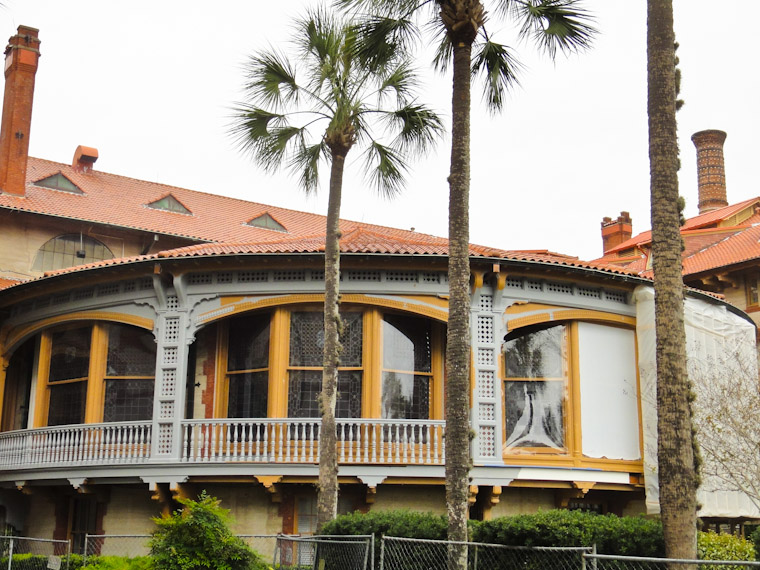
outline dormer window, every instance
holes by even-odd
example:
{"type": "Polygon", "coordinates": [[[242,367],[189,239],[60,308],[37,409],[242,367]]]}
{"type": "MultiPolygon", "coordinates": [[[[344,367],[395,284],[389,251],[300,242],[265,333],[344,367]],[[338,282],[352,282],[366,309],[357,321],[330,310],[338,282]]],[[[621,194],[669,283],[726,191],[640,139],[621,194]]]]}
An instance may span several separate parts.
{"type": "Polygon", "coordinates": [[[267,213],[265,213],[248,221],[246,225],[253,227],[268,229],[283,232],[287,232],[286,228],[278,222],[267,213]]]}
{"type": "Polygon", "coordinates": [[[164,197],[148,204],[147,207],[154,209],[166,211],[188,215],[192,215],[192,212],[188,209],[178,200],[171,194],[169,194],[164,197]]]}
{"type": "Polygon", "coordinates": [[[60,172],[56,174],[35,182],[34,183],[36,186],[81,195],[85,193],[70,180],[61,173],[60,172]]]}

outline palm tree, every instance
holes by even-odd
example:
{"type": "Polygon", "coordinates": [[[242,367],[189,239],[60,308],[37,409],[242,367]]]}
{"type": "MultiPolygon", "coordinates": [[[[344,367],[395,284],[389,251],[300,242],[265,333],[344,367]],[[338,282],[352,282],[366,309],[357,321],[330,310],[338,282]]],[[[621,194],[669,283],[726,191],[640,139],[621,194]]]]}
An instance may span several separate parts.
{"type": "Polygon", "coordinates": [[[655,298],[658,434],[658,472],[661,510],[667,557],[696,559],[696,492],[698,484],[694,460],[690,400],[690,389],[686,366],[686,360],[681,256],[682,250],[678,203],[678,151],[676,121],[676,63],[672,0],[648,0],[647,33],[648,109],[652,240],[655,298]]]}
{"type": "MultiPolygon", "coordinates": [[[[444,70],[450,65],[453,73],[451,151],[449,181],[449,312],[447,337],[446,428],[446,490],[450,540],[467,541],[467,533],[470,449],[469,404],[470,363],[469,226],[470,144],[470,89],[472,75],[481,75],[484,80],[485,98],[492,112],[502,109],[506,89],[515,84],[520,64],[508,47],[492,40],[485,28],[487,12],[481,0],[335,0],[341,6],[367,12],[359,27],[360,42],[358,52],[362,59],[371,61],[397,49],[406,49],[421,32],[420,24],[437,30],[440,43],[434,62],[437,68],[444,70]]],[[[594,32],[589,16],[580,6],[580,0],[493,0],[493,13],[497,16],[514,19],[519,23],[521,36],[530,38],[553,58],[557,51],[572,52],[587,47],[594,32]]]]}
{"type": "Polygon", "coordinates": [[[235,110],[232,132],[242,149],[250,153],[257,164],[266,170],[275,170],[284,166],[299,177],[299,184],[307,194],[317,190],[319,165],[323,161],[330,163],[329,195],[325,237],[324,357],[320,406],[322,415],[317,529],[336,516],[338,495],[335,413],[337,380],[341,349],[339,334],[341,323],[339,311],[340,234],[339,221],[343,175],[347,153],[356,145],[364,146],[364,170],[377,190],[391,197],[401,191],[407,158],[428,150],[443,130],[437,114],[411,99],[415,75],[407,59],[392,54],[374,61],[372,66],[360,64],[352,57],[355,39],[353,28],[324,9],[316,9],[297,22],[294,41],[297,60],[292,63],[282,52],[271,50],[252,56],[247,67],[247,102],[235,110]],[[389,137],[387,144],[375,136],[378,132],[389,137]]]}

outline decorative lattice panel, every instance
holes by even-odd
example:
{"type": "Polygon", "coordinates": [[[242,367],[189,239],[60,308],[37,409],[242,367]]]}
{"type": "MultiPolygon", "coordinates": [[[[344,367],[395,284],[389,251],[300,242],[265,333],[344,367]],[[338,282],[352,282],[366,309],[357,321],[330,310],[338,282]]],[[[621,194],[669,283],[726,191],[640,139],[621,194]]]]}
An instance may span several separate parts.
{"type": "Polygon", "coordinates": [[[74,292],[74,300],[80,300],[89,299],[94,296],[94,288],[87,288],[85,289],[80,289],[74,292]]]}
{"type": "Polygon", "coordinates": [[[177,296],[171,295],[167,297],[167,309],[171,311],[175,311],[179,309],[179,300],[177,296]]]}
{"type": "Polygon", "coordinates": [[[346,273],[348,280],[352,281],[369,282],[379,282],[381,279],[381,273],[377,271],[348,270],[346,273]]]}
{"type": "Polygon", "coordinates": [[[164,341],[167,343],[175,343],[178,341],[179,335],[180,322],[179,318],[172,317],[166,319],[164,329],[164,341]]]}
{"type": "Polygon", "coordinates": [[[546,282],[546,291],[551,293],[572,294],[573,289],[572,284],[566,283],[546,282]]]}
{"type": "Polygon", "coordinates": [[[478,438],[478,445],[481,456],[494,456],[496,451],[495,440],[495,435],[496,431],[494,426],[485,426],[481,425],[479,429],[478,438]]]}
{"type": "Polygon", "coordinates": [[[494,391],[495,383],[494,385],[495,373],[490,370],[479,370],[477,373],[477,393],[480,398],[492,398],[494,395],[494,391]]]}
{"type": "Polygon", "coordinates": [[[203,285],[212,283],[212,273],[192,273],[189,278],[189,284],[194,285],[203,285]]]}
{"type": "Polygon", "coordinates": [[[606,290],[605,295],[606,299],[612,301],[620,303],[627,303],[627,293],[619,291],[614,291],[606,290]]]}
{"type": "Polygon", "coordinates": [[[120,289],[119,284],[111,284],[107,285],[103,285],[99,286],[97,290],[97,294],[99,297],[111,295],[119,293],[120,289]]]}
{"type": "Polygon", "coordinates": [[[163,364],[176,364],[178,359],[178,349],[175,347],[165,347],[163,355],[163,364]]]}
{"type": "Polygon", "coordinates": [[[169,419],[173,418],[174,414],[174,402],[160,402],[159,417],[162,419],[169,419]]]}
{"type": "Polygon", "coordinates": [[[238,274],[238,282],[241,283],[264,282],[268,281],[268,272],[264,271],[239,271],[238,274]]]}
{"type": "Polygon", "coordinates": [[[578,295],[585,298],[590,298],[597,299],[601,297],[601,293],[599,289],[583,287],[578,287],[577,292],[578,295]]]}
{"type": "Polygon", "coordinates": [[[163,455],[170,454],[172,450],[173,432],[173,426],[170,424],[160,424],[159,429],[157,447],[158,453],[163,455]]]}
{"type": "Polygon", "coordinates": [[[386,281],[397,282],[415,282],[418,280],[418,276],[417,272],[411,271],[385,271],[385,277],[386,281]]]}
{"type": "Polygon", "coordinates": [[[493,296],[484,294],[480,296],[478,303],[480,311],[485,312],[489,312],[493,310],[493,296]]]}
{"type": "Polygon", "coordinates": [[[273,272],[273,276],[275,281],[305,281],[305,270],[278,270],[273,272]]]}
{"type": "Polygon", "coordinates": [[[232,283],[233,279],[233,273],[231,272],[220,272],[222,273],[218,273],[216,279],[218,284],[227,284],[232,283]]]}
{"type": "Polygon", "coordinates": [[[176,387],[176,369],[165,369],[162,373],[161,389],[160,393],[162,397],[172,397],[175,395],[176,387]]]}
{"type": "Polygon", "coordinates": [[[493,342],[493,316],[479,316],[477,319],[477,343],[488,344],[493,342]]]}
{"type": "Polygon", "coordinates": [[[494,364],[494,350],[490,348],[479,348],[477,351],[477,361],[478,365],[490,366],[494,364]]]}
{"type": "Polygon", "coordinates": [[[481,421],[495,421],[495,405],[491,403],[480,403],[478,407],[478,416],[481,421]]]}

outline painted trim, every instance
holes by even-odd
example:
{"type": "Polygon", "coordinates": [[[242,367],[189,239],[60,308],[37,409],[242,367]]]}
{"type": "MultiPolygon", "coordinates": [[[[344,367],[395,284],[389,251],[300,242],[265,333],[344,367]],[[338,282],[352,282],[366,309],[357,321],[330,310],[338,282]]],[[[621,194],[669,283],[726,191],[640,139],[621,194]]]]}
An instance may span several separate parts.
{"type": "Polygon", "coordinates": [[[46,328],[63,323],[82,321],[105,321],[126,324],[153,331],[154,327],[154,320],[129,314],[101,311],[81,311],[44,319],[22,327],[9,328],[0,335],[0,341],[6,354],[13,347],[35,333],[46,328]]]}
{"type": "Polygon", "coordinates": [[[509,320],[507,323],[507,330],[510,331],[527,326],[546,322],[561,321],[595,321],[619,324],[635,327],[636,323],[635,317],[613,314],[600,311],[580,309],[567,309],[555,311],[546,311],[536,314],[509,320]]]}
{"type": "MultiPolygon", "coordinates": [[[[220,301],[225,310],[215,309],[198,315],[196,322],[200,325],[207,324],[213,321],[233,316],[239,313],[265,308],[289,305],[306,304],[324,304],[324,294],[296,294],[268,297],[257,300],[239,301],[228,304],[223,297],[220,301]]],[[[448,312],[442,309],[412,301],[418,301],[420,296],[398,296],[409,301],[379,297],[362,294],[341,294],[341,305],[353,304],[391,308],[399,311],[418,314],[443,322],[447,322],[448,312]]],[[[431,296],[431,301],[438,302],[438,298],[431,296]]]]}

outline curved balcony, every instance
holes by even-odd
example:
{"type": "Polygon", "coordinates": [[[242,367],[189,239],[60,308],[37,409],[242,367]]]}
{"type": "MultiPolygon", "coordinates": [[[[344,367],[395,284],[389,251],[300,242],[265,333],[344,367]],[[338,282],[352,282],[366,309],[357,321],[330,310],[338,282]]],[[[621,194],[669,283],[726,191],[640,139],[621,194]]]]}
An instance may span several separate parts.
{"type": "MultiPolygon", "coordinates": [[[[152,458],[163,463],[203,464],[209,463],[314,464],[319,463],[319,441],[321,421],[317,419],[227,419],[185,420],[181,422],[181,450],[178,458],[156,454],[152,422],[130,422],[57,426],[0,433],[0,470],[29,469],[89,465],[135,465],[148,463],[152,458]]],[[[429,420],[337,419],[338,462],[347,465],[410,465],[445,465],[444,420],[429,420]]]]}

